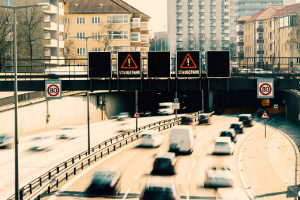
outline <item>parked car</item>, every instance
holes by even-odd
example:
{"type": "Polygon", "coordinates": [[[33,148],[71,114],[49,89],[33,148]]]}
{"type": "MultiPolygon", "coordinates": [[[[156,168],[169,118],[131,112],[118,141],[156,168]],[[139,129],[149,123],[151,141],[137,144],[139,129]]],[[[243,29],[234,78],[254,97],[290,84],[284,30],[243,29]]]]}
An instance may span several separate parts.
{"type": "Polygon", "coordinates": [[[233,128],[232,128],[225,130],[221,131],[220,136],[221,137],[228,137],[230,138],[232,142],[237,142],[237,139],[235,131],[233,128]]]}
{"type": "Polygon", "coordinates": [[[167,153],[160,153],[156,155],[154,160],[152,172],[150,173],[155,174],[167,174],[174,175],[176,172],[176,164],[177,162],[175,153],[165,152],[167,153]]]}
{"type": "Polygon", "coordinates": [[[140,200],[180,200],[180,197],[177,191],[177,189],[173,181],[173,180],[168,179],[164,179],[160,178],[154,179],[153,178],[149,180],[149,181],[145,186],[140,196],[140,200]]]}
{"type": "Polygon", "coordinates": [[[240,133],[244,133],[244,126],[242,122],[235,122],[231,124],[230,127],[230,128],[234,129],[236,134],[240,133]]]}
{"type": "Polygon", "coordinates": [[[239,116],[239,121],[243,122],[244,126],[253,126],[253,120],[251,116],[251,114],[242,114],[240,115],[239,116]]]}
{"type": "Polygon", "coordinates": [[[88,196],[109,195],[115,195],[119,194],[120,190],[120,181],[121,175],[119,171],[115,168],[99,168],[98,171],[94,173],[92,180],[86,191],[85,191],[88,196]]]}
{"type": "Polygon", "coordinates": [[[189,116],[185,115],[186,116],[182,116],[181,119],[181,125],[192,125],[193,123],[193,118],[189,116]]]}
{"type": "Polygon", "coordinates": [[[201,114],[198,119],[198,123],[200,124],[207,123],[205,124],[210,124],[210,120],[211,116],[207,114],[201,114]]]}
{"type": "Polygon", "coordinates": [[[213,152],[213,154],[221,154],[232,155],[234,151],[234,145],[229,137],[220,137],[215,140],[215,142],[213,152]]]}
{"type": "Polygon", "coordinates": [[[173,127],[171,130],[169,140],[169,150],[170,152],[183,153],[192,153],[194,145],[194,142],[195,134],[193,129],[192,126],[181,125],[179,126],[173,127]]]}
{"type": "Polygon", "coordinates": [[[147,130],[143,132],[141,136],[141,141],[140,145],[142,146],[157,147],[161,145],[163,141],[163,136],[158,133],[157,130],[147,130]]]}
{"type": "Polygon", "coordinates": [[[4,148],[2,149],[6,148],[10,148],[12,147],[11,136],[7,134],[1,134],[0,137],[0,147],[1,149],[4,148]]]}
{"type": "Polygon", "coordinates": [[[233,175],[229,167],[225,166],[212,166],[214,167],[209,167],[206,171],[206,173],[204,183],[204,187],[217,187],[215,188],[222,187],[232,187],[233,185],[233,175]]]}

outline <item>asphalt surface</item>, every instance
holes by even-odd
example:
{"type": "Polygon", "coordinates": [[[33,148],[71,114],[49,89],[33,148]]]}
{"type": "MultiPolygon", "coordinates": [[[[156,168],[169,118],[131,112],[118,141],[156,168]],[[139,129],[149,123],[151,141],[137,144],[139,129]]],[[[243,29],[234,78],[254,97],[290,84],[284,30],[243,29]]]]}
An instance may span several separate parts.
{"type": "MultiPolygon", "coordinates": [[[[177,164],[177,175],[169,176],[177,186],[181,199],[215,199],[217,193],[217,189],[208,189],[203,187],[206,167],[214,165],[223,164],[229,165],[234,176],[234,188],[238,188],[244,190],[238,169],[238,153],[244,140],[257,129],[256,124],[252,127],[245,129],[245,133],[238,135],[238,141],[235,145],[235,151],[234,155],[222,156],[211,154],[214,145],[214,141],[219,135],[221,130],[229,128],[230,123],[239,120],[235,117],[213,116],[211,125],[198,125],[194,127],[196,135],[194,150],[191,155],[184,155],[178,156],[179,160],[177,164]]],[[[156,153],[168,151],[168,139],[169,131],[161,132],[164,136],[164,143],[158,148],[140,148],[138,142],[125,149],[120,151],[105,161],[101,161],[89,168],[84,172],[78,175],[64,186],[50,198],[50,200],[59,199],[89,199],[85,194],[86,189],[90,183],[94,172],[100,167],[115,167],[119,168],[122,174],[121,183],[121,193],[116,197],[109,197],[90,198],[93,199],[138,199],[141,192],[145,184],[153,177],[150,173],[152,169],[153,158],[156,153]]]]}
{"type": "MultiPolygon", "coordinates": [[[[60,163],[87,149],[87,125],[81,126],[65,126],[66,131],[62,129],[54,130],[20,138],[19,141],[19,188],[23,187],[23,186],[41,175],[60,163]],[[31,148],[34,147],[41,142],[33,139],[40,136],[47,138],[42,142],[50,146],[46,151],[32,151],[31,148]],[[56,136],[63,132],[66,132],[76,138],[69,140],[59,140],[56,136]]],[[[9,149],[0,149],[0,199],[5,199],[14,193],[14,148],[9,149]]],[[[135,119],[129,119],[124,121],[116,121],[110,120],[97,123],[91,124],[91,146],[96,145],[112,137],[116,136],[119,129],[135,129],[135,119]]],[[[166,119],[174,118],[174,116],[160,116],[156,117],[139,118],[139,126],[166,119]]]]}

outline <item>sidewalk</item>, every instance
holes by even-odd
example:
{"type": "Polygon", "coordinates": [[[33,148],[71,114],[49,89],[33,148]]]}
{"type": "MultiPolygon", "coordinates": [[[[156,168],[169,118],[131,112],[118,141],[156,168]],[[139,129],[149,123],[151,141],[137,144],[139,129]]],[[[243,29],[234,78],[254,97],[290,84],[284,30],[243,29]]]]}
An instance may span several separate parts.
{"type": "MultiPolygon", "coordinates": [[[[256,197],[256,199],[280,200],[287,199],[293,199],[297,194],[298,188],[297,186],[300,182],[300,176],[299,153],[298,149],[293,141],[288,139],[288,137],[282,132],[271,127],[267,127],[267,138],[265,138],[264,125],[258,123],[254,124],[259,128],[248,138],[244,144],[244,148],[242,156],[242,164],[247,183],[256,197]]],[[[293,129],[291,126],[289,129],[293,129]]]]}

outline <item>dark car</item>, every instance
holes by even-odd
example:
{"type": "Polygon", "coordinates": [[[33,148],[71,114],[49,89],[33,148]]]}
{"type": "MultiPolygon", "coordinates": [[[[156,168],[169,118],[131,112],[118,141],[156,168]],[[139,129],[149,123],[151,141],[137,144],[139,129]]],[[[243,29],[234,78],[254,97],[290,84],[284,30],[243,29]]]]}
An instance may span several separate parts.
{"type": "Polygon", "coordinates": [[[10,139],[11,137],[7,134],[4,134],[0,135],[0,148],[11,148],[12,144],[10,139]]]}
{"type": "Polygon", "coordinates": [[[180,198],[179,194],[177,193],[177,189],[172,180],[152,179],[151,179],[144,188],[140,196],[140,200],[179,200],[180,198]]]}
{"type": "Polygon", "coordinates": [[[242,122],[234,122],[236,123],[232,123],[230,126],[230,128],[234,129],[236,134],[240,133],[244,133],[244,126],[242,122]]]}
{"type": "Polygon", "coordinates": [[[154,174],[167,174],[174,175],[176,172],[175,165],[176,167],[176,157],[175,153],[171,153],[169,152],[167,153],[160,153],[156,155],[153,165],[153,169],[151,173],[154,174]]]}
{"type": "Polygon", "coordinates": [[[193,123],[193,118],[189,116],[182,116],[181,119],[181,125],[192,125],[193,123]]]}
{"type": "Polygon", "coordinates": [[[207,123],[205,124],[210,124],[210,119],[211,117],[207,114],[201,114],[198,119],[198,123],[200,124],[207,123]]]}
{"type": "Polygon", "coordinates": [[[120,178],[121,176],[118,170],[110,169],[101,169],[94,173],[91,184],[89,186],[86,190],[86,194],[89,196],[108,195],[115,195],[119,194],[120,190],[120,178]]]}
{"type": "Polygon", "coordinates": [[[232,129],[226,129],[228,130],[221,131],[220,136],[221,137],[230,137],[232,142],[236,142],[237,140],[235,130],[231,128],[232,129]]]}
{"type": "Polygon", "coordinates": [[[243,122],[244,126],[253,126],[253,121],[251,115],[252,114],[242,114],[240,115],[239,116],[239,121],[243,122]]]}
{"type": "Polygon", "coordinates": [[[143,112],[139,113],[140,117],[147,117],[151,116],[151,112],[149,111],[145,111],[147,112],[143,112]]]}

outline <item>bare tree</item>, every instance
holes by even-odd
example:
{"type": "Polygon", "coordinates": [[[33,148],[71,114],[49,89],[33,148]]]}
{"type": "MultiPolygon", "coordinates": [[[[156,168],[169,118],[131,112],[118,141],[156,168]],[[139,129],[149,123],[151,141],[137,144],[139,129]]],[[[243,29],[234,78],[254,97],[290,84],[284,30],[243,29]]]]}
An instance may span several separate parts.
{"type": "Polygon", "coordinates": [[[4,61],[4,60],[12,56],[7,52],[12,52],[10,51],[9,50],[11,45],[10,45],[12,41],[12,26],[10,22],[9,23],[10,16],[10,12],[6,9],[0,9],[0,66],[4,61]]]}
{"type": "Polygon", "coordinates": [[[76,56],[74,51],[71,51],[72,48],[74,48],[74,40],[73,40],[69,38],[68,37],[69,30],[71,25],[70,24],[66,17],[64,20],[64,36],[63,34],[64,40],[64,48],[62,50],[63,56],[66,60],[67,59],[75,58],[76,56]]]}
{"type": "Polygon", "coordinates": [[[107,24],[105,25],[100,25],[99,28],[100,28],[99,30],[100,34],[104,34],[105,33],[106,35],[99,38],[97,38],[97,41],[99,46],[102,51],[106,51],[109,50],[110,47],[113,40],[113,39],[109,33],[109,31],[117,31],[121,28],[118,26],[114,25],[114,26],[111,24],[107,24]]]}
{"type": "Polygon", "coordinates": [[[296,16],[294,16],[291,21],[293,23],[291,24],[292,28],[290,34],[290,36],[288,42],[290,46],[292,55],[290,56],[295,56],[293,55],[293,51],[295,48],[299,55],[300,53],[300,16],[298,15],[296,16]]]}

